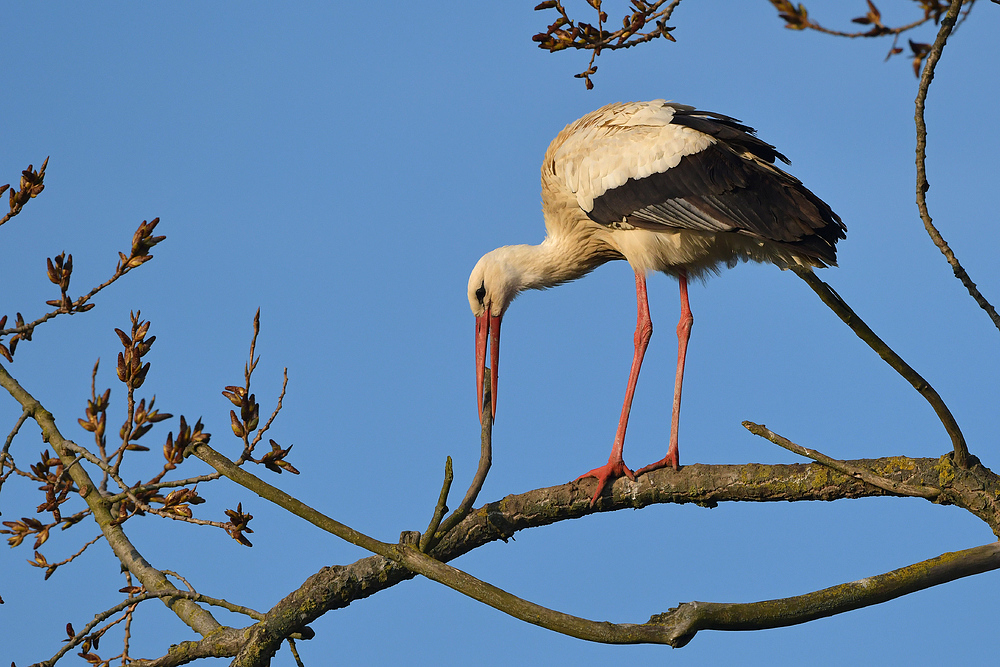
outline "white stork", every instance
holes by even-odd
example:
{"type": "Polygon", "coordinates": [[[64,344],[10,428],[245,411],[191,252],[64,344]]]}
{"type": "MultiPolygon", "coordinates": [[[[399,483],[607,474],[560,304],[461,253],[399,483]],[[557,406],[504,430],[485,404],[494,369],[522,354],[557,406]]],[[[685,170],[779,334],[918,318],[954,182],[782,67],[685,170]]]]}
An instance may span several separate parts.
{"type": "Polygon", "coordinates": [[[608,463],[581,476],[598,478],[592,505],[607,484],[623,474],[634,480],[634,474],[624,463],[622,453],[631,404],[644,353],[652,333],[646,290],[646,273],[656,270],[677,277],[680,287],[681,315],[677,329],[679,341],[669,449],[665,458],[639,470],[638,474],[669,465],[678,469],[678,427],[685,357],[693,319],[688,302],[687,281],[742,261],[768,262],[784,268],[794,265],[820,267],[836,264],[836,241],[845,238],[846,227],[829,206],[804,187],[799,180],[773,165],[776,158],[788,164],[787,158],[756,136],[754,129],[731,117],[661,100],[609,104],[568,125],[549,145],[541,170],[543,211],[547,235],[542,244],[504,246],[483,255],[471,273],[467,293],[476,321],[476,351],[480,417],[482,421],[487,342],[491,348],[491,420],[496,416],[500,321],[512,300],[524,289],[543,289],[580,278],[608,260],[627,259],[635,273],[637,308],[634,355],[619,424],[608,463]]]}

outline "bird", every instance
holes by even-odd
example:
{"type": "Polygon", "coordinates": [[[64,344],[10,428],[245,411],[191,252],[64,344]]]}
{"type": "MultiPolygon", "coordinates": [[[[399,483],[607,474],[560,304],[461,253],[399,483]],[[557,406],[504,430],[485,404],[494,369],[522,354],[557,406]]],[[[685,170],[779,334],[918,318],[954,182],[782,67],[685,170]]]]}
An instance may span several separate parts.
{"type": "Polygon", "coordinates": [[[547,234],[540,245],[507,245],[485,254],[474,267],[468,283],[468,299],[476,321],[476,362],[480,420],[496,418],[500,331],[502,319],[513,299],[524,290],[550,288],[582,277],[608,261],[626,259],[635,274],[637,313],[633,357],[622,410],[608,463],[577,478],[597,478],[598,486],[590,501],[592,507],[610,482],[668,466],[679,470],[679,418],[686,354],[693,321],[688,298],[688,283],[747,261],[776,264],[779,268],[836,266],[836,243],[846,237],[846,226],[832,209],[798,180],[775,165],[776,159],[788,165],[790,160],[756,135],[756,130],[735,118],[660,99],[651,101],[608,104],[567,125],[548,146],[541,168],[542,210],[547,234]],[[652,332],[645,279],[650,272],[661,272],[679,280],[681,313],[677,328],[678,350],[668,451],[663,459],[633,472],[622,460],[625,436],[639,372],[652,332]],[[489,347],[490,405],[483,406],[489,347]]]}

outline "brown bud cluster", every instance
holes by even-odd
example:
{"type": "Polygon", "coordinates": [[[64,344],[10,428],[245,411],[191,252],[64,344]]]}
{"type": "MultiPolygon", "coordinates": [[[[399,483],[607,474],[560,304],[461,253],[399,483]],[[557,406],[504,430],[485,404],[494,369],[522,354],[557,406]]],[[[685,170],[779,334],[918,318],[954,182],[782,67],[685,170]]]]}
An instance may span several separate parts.
{"type": "Polygon", "coordinates": [[[239,503],[236,510],[224,510],[230,520],[225,526],[227,533],[237,541],[247,547],[253,547],[252,543],[243,535],[244,532],[249,533],[255,532],[247,526],[253,516],[242,511],[241,503],[239,503]]]}
{"type": "Polygon", "coordinates": [[[71,478],[65,472],[62,461],[45,450],[41,455],[41,460],[37,463],[31,465],[31,478],[44,483],[39,489],[45,492],[45,502],[38,506],[36,512],[52,512],[55,522],[61,521],[59,506],[68,500],[68,494],[76,490],[71,478]]]}
{"type": "Polygon", "coordinates": [[[110,398],[110,387],[99,397],[88,399],[85,414],[86,419],[78,419],[78,422],[83,429],[94,434],[99,445],[104,445],[106,442],[106,419],[110,398]]]}
{"type": "MultiPolygon", "coordinates": [[[[106,626],[95,632],[85,638],[81,646],[81,650],[77,655],[83,658],[89,663],[95,665],[105,665],[111,661],[103,661],[100,656],[92,652],[93,649],[98,649],[100,640],[103,634],[110,626],[106,626]]],[[[74,641],[76,634],[71,623],[67,623],[66,630],[68,637],[68,641],[74,641]]]]}
{"type": "Polygon", "coordinates": [[[132,322],[131,336],[116,327],[115,331],[125,350],[119,353],[117,369],[118,378],[132,390],[137,389],[142,386],[150,366],[148,362],[143,364],[141,360],[149,351],[156,337],[152,335],[147,341],[146,336],[150,323],[140,320],[140,310],[130,314],[132,322]]]}
{"type": "Polygon", "coordinates": [[[188,425],[183,414],[180,419],[180,425],[176,441],[173,437],[173,432],[169,433],[163,449],[164,455],[167,461],[167,469],[172,469],[182,461],[188,448],[200,444],[208,444],[212,435],[203,431],[203,424],[199,418],[193,428],[188,425]]]}
{"type": "Polygon", "coordinates": [[[144,221],[140,224],[133,236],[131,250],[128,256],[123,253],[119,253],[119,263],[117,271],[122,273],[138,266],[153,258],[148,251],[154,246],[164,240],[166,236],[152,236],[153,231],[159,222],[159,217],[149,222],[144,221]]]}
{"type": "MultiPolygon", "coordinates": [[[[33,328],[25,328],[25,322],[20,312],[17,312],[14,329],[20,330],[9,340],[9,346],[0,343],[0,353],[8,362],[12,362],[17,345],[20,340],[26,340],[30,342],[33,328]]],[[[7,315],[0,317],[0,330],[3,330],[7,321],[7,315]]]]}
{"type": "MultiPolygon", "coordinates": [[[[9,198],[10,218],[18,214],[29,199],[36,197],[43,191],[45,171],[49,158],[47,157],[37,172],[31,164],[22,173],[20,181],[20,190],[10,189],[9,198]]],[[[0,196],[11,186],[5,185],[0,188],[0,196]]]]}
{"type": "Polygon", "coordinates": [[[622,18],[622,28],[613,31],[605,30],[609,17],[602,7],[602,0],[586,0],[597,13],[597,25],[572,19],[560,0],[546,0],[535,7],[536,11],[555,10],[558,16],[547,28],[545,32],[534,35],[532,39],[541,48],[550,52],[555,52],[570,48],[593,51],[588,68],[574,77],[584,79],[588,90],[594,88],[590,76],[598,71],[593,60],[604,50],[627,48],[661,37],[671,41],[676,41],[670,33],[674,28],[666,26],[666,21],[673,9],[673,4],[663,7],[665,0],[657,0],[650,2],[643,0],[631,0],[631,11],[622,18]]]}
{"type": "Polygon", "coordinates": [[[299,471],[290,463],[282,459],[291,451],[292,445],[287,448],[283,449],[272,439],[269,440],[272,450],[264,455],[259,462],[269,469],[279,474],[284,470],[294,474],[299,474],[299,471]]]}
{"type": "Polygon", "coordinates": [[[8,528],[0,530],[0,533],[11,535],[8,539],[9,546],[13,548],[18,546],[28,537],[32,535],[37,535],[33,549],[38,549],[48,538],[49,529],[57,524],[44,524],[40,521],[33,518],[23,517],[18,521],[4,521],[2,524],[8,528]]]}
{"type": "Polygon", "coordinates": [[[241,410],[238,416],[235,410],[231,410],[231,423],[234,434],[237,438],[245,439],[259,426],[259,405],[255,399],[255,395],[247,391],[245,387],[227,386],[222,393],[228,400],[241,410]]]}
{"type": "Polygon", "coordinates": [[[191,518],[192,513],[188,505],[198,505],[207,502],[198,495],[196,489],[183,488],[174,490],[165,497],[157,496],[151,499],[156,502],[162,503],[164,511],[180,516],[191,518]]]}
{"type": "MultiPolygon", "coordinates": [[[[141,400],[136,408],[134,416],[134,424],[130,439],[126,449],[133,451],[148,451],[148,448],[134,442],[150,431],[155,423],[171,418],[174,415],[167,413],[161,413],[154,408],[155,400],[155,396],[150,399],[148,409],[145,398],[141,400]]],[[[149,342],[152,343],[152,337],[149,342]]]]}

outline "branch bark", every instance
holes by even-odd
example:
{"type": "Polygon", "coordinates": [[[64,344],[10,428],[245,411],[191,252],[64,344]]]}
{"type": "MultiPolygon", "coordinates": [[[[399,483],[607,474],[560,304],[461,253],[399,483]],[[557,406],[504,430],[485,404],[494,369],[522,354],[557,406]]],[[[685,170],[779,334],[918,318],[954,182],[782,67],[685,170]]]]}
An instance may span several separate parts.
{"type": "Polygon", "coordinates": [[[947,41],[956,23],[958,15],[963,4],[963,0],[952,0],[949,10],[941,22],[941,27],[928,55],[921,77],[915,102],[916,150],[916,203],[926,231],[952,268],[955,275],[966,288],[974,300],[988,315],[996,327],[1000,330],[1000,317],[994,307],[981,293],[934,224],[930,215],[926,200],[926,193],[930,187],[926,171],[927,129],[925,119],[926,100],[931,82],[947,41]]]}
{"type": "Polygon", "coordinates": [[[933,487],[911,485],[894,481],[873,473],[868,469],[837,460],[815,450],[801,446],[768,429],[764,426],[745,420],[742,425],[754,434],[764,438],[788,450],[815,461],[842,474],[855,477],[865,482],[894,494],[906,495],[934,500],[941,494],[941,490],[933,487]]]}
{"type": "Polygon", "coordinates": [[[677,638],[674,646],[684,646],[699,630],[759,630],[795,625],[877,604],[956,579],[1000,568],[1000,541],[989,544],[949,553],[883,574],[832,587],[804,595],[769,601],[736,604],[693,602],[683,604],[665,614],[652,616],[650,623],[663,624],[673,628],[677,638]]]}
{"type": "MultiPolygon", "coordinates": [[[[883,575],[790,599],[738,605],[692,602],[640,624],[618,624],[581,619],[522,600],[443,563],[490,541],[507,539],[517,531],[599,511],[641,507],[661,502],[694,502],[711,507],[723,500],[754,500],[758,501],[826,499],[902,494],[875,487],[851,475],[842,475],[817,464],[721,466],[692,465],[679,471],[663,470],[641,476],[634,482],[620,479],[596,511],[589,505],[592,479],[508,497],[472,512],[432,550],[432,559],[408,545],[393,545],[373,540],[306,506],[236,466],[209,447],[200,444],[192,449],[197,456],[240,484],[321,527],[380,554],[347,566],[324,568],[267,613],[267,620],[244,630],[244,640],[234,665],[261,665],[286,636],[327,612],[410,578],[420,573],[525,621],[580,638],[607,643],[658,643],[682,647],[699,629],[750,629],[751,622],[762,628],[799,623],[886,600],[939,583],[1000,567],[1000,558],[987,547],[945,555],[883,575]]],[[[936,460],[899,457],[848,462],[852,469],[870,469],[879,477],[913,487],[940,488],[938,497],[989,517],[996,526],[999,480],[982,465],[968,471],[955,469],[948,456],[936,460]],[[983,493],[990,497],[989,503],[976,495],[983,493]]],[[[170,655],[146,664],[161,667],[177,664],[170,655]]],[[[190,644],[183,647],[188,660],[200,649],[190,644]]]]}

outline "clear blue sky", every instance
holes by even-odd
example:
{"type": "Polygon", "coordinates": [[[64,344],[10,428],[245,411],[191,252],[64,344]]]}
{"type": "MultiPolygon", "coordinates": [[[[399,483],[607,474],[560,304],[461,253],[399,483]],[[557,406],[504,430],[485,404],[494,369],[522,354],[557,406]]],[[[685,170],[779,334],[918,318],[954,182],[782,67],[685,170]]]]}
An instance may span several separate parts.
{"type": "MultiPolygon", "coordinates": [[[[739,117],[793,160],[792,171],[841,215],[849,229],[838,267],[822,274],[871,325],[938,389],[959,420],[974,453],[996,468],[998,333],[965,293],[923,231],[914,204],[914,77],[905,56],[883,63],[890,42],[855,42],[784,30],[769,3],[685,2],[674,16],[676,42],[602,56],[593,92],[571,77],[587,65],[582,54],[540,52],[529,39],[552,19],[525,3],[303,3],[11,4],[3,12],[0,183],[17,180],[20,169],[51,156],[46,191],[0,232],[5,289],[1,313],[37,316],[57,293],[44,274],[45,259],[64,250],[74,255],[73,295],[107,278],[140,220],[162,217],[155,260],[100,296],[90,315],[57,319],[20,348],[12,371],[54,414],[67,437],[87,441],[74,422],[83,415],[94,360],[102,358],[99,386],[113,386],[113,424],[125,415],[113,366],[130,309],[141,308],[157,338],[144,391],[175,416],[202,417],[217,449],[236,456],[222,387],[240,383],[255,309],[263,313],[255,391],[269,411],[287,365],[290,381],[284,409],[272,432],[304,474],[268,478],[323,511],[383,541],[427,526],[448,454],[464,491],[478,454],[472,317],[465,296],[468,272],[483,253],[499,245],[542,240],[538,168],[547,144],[566,123],[610,101],[666,98],[739,117]]],[[[640,622],[685,600],[748,601],[805,593],[995,539],[985,525],[964,511],[907,498],[826,503],[656,507],[562,523],[477,550],[454,564],[511,592],[567,613],[616,622],[640,622]]],[[[773,267],[743,265],[691,290],[694,316],[681,435],[681,463],[795,462],[796,457],[746,433],[739,422],[749,418],[834,457],[938,456],[950,449],[945,433],[921,398],[825,309],[800,280],[773,267]]],[[[317,639],[298,643],[306,665],[383,663],[499,665],[652,661],[683,665],[984,663],[995,658],[996,574],[987,574],[806,626],[755,633],[701,633],[687,648],[599,646],[527,626],[424,579],[410,581],[316,621],[317,639]]],[[[565,482],[607,460],[633,349],[634,286],[627,264],[615,263],[574,284],[521,296],[506,316],[494,464],[482,500],[565,482]]],[[[931,209],[944,234],[987,296],[1000,300],[993,199],[996,177],[1000,7],[981,1],[945,52],[929,102],[931,209]]],[[[131,538],[155,567],[179,571],[204,593],[265,610],[321,566],[350,563],[366,554],[225,483],[207,486],[197,516],[219,520],[239,500],[254,517],[251,550],[218,531],[152,518],[128,523],[131,538]]],[[[31,546],[0,550],[0,662],[26,665],[54,654],[68,621],[78,627],[120,598],[118,566],[103,541],[47,581],[25,563],[31,546]]],[[[666,450],[678,305],[676,283],[662,276],[649,281],[654,334],[638,392],[624,456],[634,468],[662,457],[666,450]]],[[[156,602],[133,623],[133,656],[153,657],[193,634],[156,602]]],[[[32,486],[11,478],[0,497],[3,521],[30,515],[40,500],[32,486]]],[[[43,550],[51,562],[66,557],[98,531],[84,525],[54,535],[43,550]]],[[[860,1],[846,13],[838,3],[806,3],[814,17],[842,22],[865,11],[860,1]]],[[[27,425],[12,450],[26,466],[42,447],[27,425]]],[[[126,480],[148,479],[162,463],[156,449],[125,472],[126,480]]],[[[882,2],[886,22],[910,20],[913,2],[882,2]]],[[[20,412],[12,400],[0,398],[3,434],[20,412]]],[[[100,653],[118,652],[109,634],[100,653]]],[[[273,664],[293,664],[286,649],[273,664]]]]}

